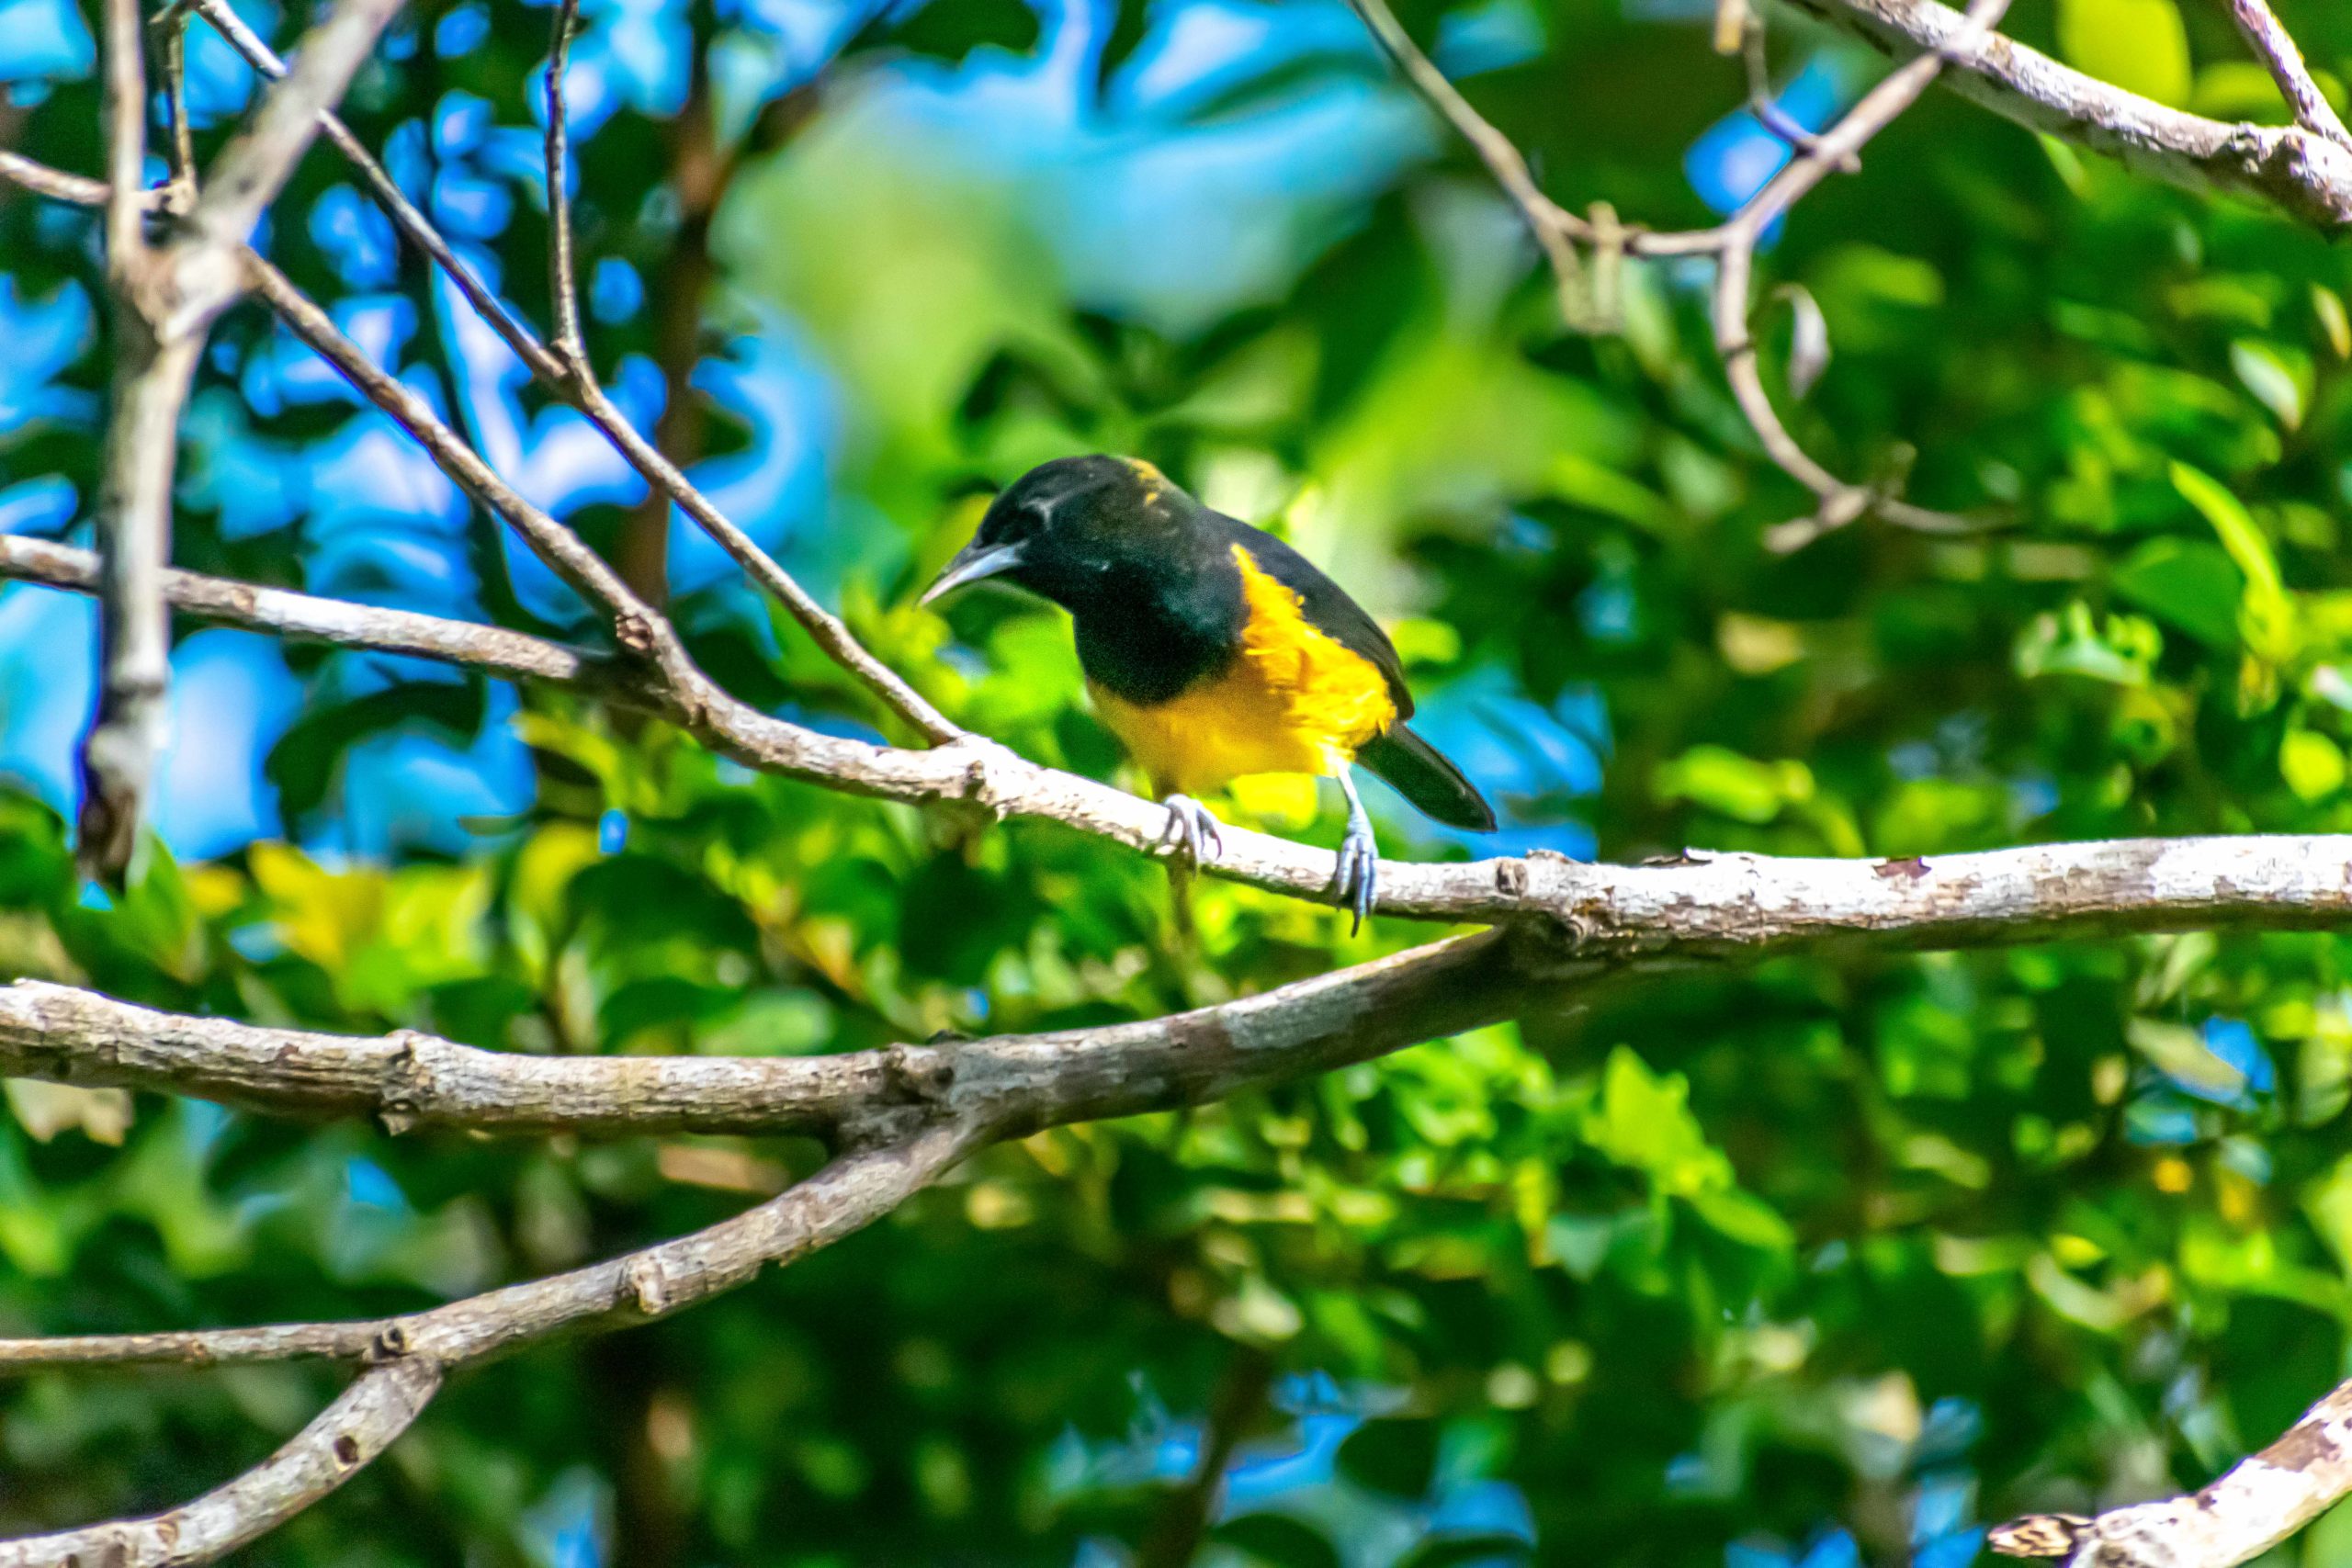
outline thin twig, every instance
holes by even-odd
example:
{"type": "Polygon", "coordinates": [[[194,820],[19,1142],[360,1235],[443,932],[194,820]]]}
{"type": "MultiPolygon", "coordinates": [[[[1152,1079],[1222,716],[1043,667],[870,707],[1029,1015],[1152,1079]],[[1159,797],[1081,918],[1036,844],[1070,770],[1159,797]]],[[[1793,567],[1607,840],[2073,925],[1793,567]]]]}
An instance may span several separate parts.
{"type": "Polygon", "coordinates": [[[1273,1383],[1277,1362],[1270,1353],[1255,1345],[1238,1346],[1211,1399],[1204,1436],[1192,1476],[1168,1495],[1135,1556],[1133,1568],[1187,1568],[1194,1562],[1224,1495],[1226,1474],[1244,1434],[1261,1416],[1273,1383]]]}
{"type": "MultiPolygon", "coordinates": [[[[432,659],[508,679],[531,679],[580,687],[641,706],[658,700],[609,659],[520,632],[407,611],[330,599],[169,569],[163,575],[164,596],[174,610],[302,641],[432,659]]],[[[99,568],[96,554],[24,536],[0,535],[0,577],[82,592],[95,592],[99,568]]]]}
{"type": "MultiPolygon", "coordinates": [[[[324,131],[354,166],[401,233],[453,278],[460,292],[541,382],[573,404],[653,487],[667,493],[804,627],[822,650],[867,686],[891,711],[932,742],[953,742],[963,733],[899,675],[867,651],[842,620],[823,606],[642,436],[603,390],[582,359],[576,369],[561,353],[545,344],[484,285],[422,211],[407,199],[381,164],[340,120],[329,114],[322,121],[324,131]]],[[[223,0],[187,0],[259,73],[276,79],[287,67],[223,0]]],[[[551,58],[548,145],[558,151],[566,140],[559,62],[551,58]]],[[[576,288],[558,290],[560,325],[568,302],[577,332],[576,288]]],[[[571,246],[569,204],[564,202],[560,216],[563,246],[571,246]]],[[[560,178],[549,187],[551,220],[558,212],[560,178]]]]}
{"type": "Polygon", "coordinates": [[[1521,211],[1555,276],[1564,318],[1572,324],[1585,323],[1591,313],[1576,243],[1594,239],[1593,228],[1583,219],[1559,206],[1542,191],[1522,154],[1510,138],[1483,118],[1410,37],[1384,0],[1350,0],[1355,11],[1410,83],[1475,150],[1495,180],[1521,211]]]}
{"type": "Polygon", "coordinates": [[[1770,460],[1815,496],[1815,513],[1770,531],[1766,542],[1776,550],[1792,549],[1868,513],[1914,531],[1951,534],[1982,531],[1984,524],[1906,503],[1876,488],[1847,483],[1813,458],[1786,428],[1763,385],[1749,327],[1755,252],[1764,230],[1831,172],[1859,170],[1860,147],[1915,102],[1951,55],[1975,47],[2007,6],[1982,1],[1945,46],[1900,69],[1873,89],[1828,132],[1815,135],[1795,125],[1772,104],[1761,27],[1744,3],[1729,0],[1717,13],[1718,28],[1736,21],[1743,28],[1750,103],[1761,122],[1792,147],[1793,159],[1732,218],[1714,229],[1666,233],[1598,223],[1570,214],[1540,191],[1522,155],[1503,133],[1479,115],[1411,39],[1383,0],[1350,0],[1358,13],[1406,76],[1474,148],[1534,231],[1552,268],[1565,316],[1573,324],[1596,327],[1614,315],[1605,303],[1614,289],[1589,284],[1576,242],[1593,243],[1604,274],[1623,256],[1713,255],[1718,265],[1710,308],[1713,336],[1735,399],[1770,460]]]}
{"type": "Polygon", "coordinates": [[[1873,86],[1834,127],[1799,152],[1723,227],[1711,312],[1714,342],[1735,397],[1773,462],[1815,495],[1815,515],[1782,525],[1768,535],[1768,545],[1778,550],[1794,549],[1869,513],[1918,532],[1962,533],[1981,527],[1966,519],[1910,505],[1873,490],[1840,479],[1807,454],[1782,423],[1762,381],[1750,325],[1754,258],[1764,231],[1830,174],[1857,161],[1861,147],[1912,106],[1944,68],[1952,51],[1968,49],[1997,25],[2010,0],[1975,0],[1950,47],[1912,60],[1873,86]]]}
{"type": "Polygon", "coordinates": [[[158,17],[151,27],[160,58],[159,64],[164,82],[163,98],[168,139],[170,210],[186,213],[196,199],[197,171],[192,131],[186,98],[185,68],[186,17],[182,14],[158,17]]]}
{"type": "MultiPolygon", "coordinates": [[[[449,245],[346,124],[333,111],[324,111],[319,119],[323,134],[356,168],[368,190],[391,219],[398,231],[447,275],[469,303],[536,376],[551,382],[560,380],[563,367],[449,245]]],[[[258,73],[275,82],[287,74],[287,65],[225,0],[177,0],[207,21],[258,73]]]]}
{"type": "Polygon", "coordinates": [[[2297,43],[2278,18],[2267,0],[2228,0],[2237,26],[2274,79],[2290,107],[2299,126],[2352,152],[2352,135],[2315,81],[2297,43]]]}
{"type": "MultiPolygon", "coordinates": [[[[1818,146],[1818,137],[1792,118],[1779,105],[1770,73],[1767,28],[1761,17],[1747,13],[1740,48],[1748,85],[1748,107],[1758,123],[1795,152],[1810,152],[1818,146]]],[[[1859,173],[1861,164],[1858,154],[1849,153],[1839,165],[1840,173],[1859,173]]]]}
{"type": "Polygon", "coordinates": [[[579,12],[579,0],[560,0],[555,10],[545,90],[547,120],[544,141],[547,202],[550,226],[548,269],[554,323],[553,348],[571,378],[584,382],[593,378],[579,320],[570,180],[571,176],[564,78],[579,12]]]}
{"type": "Polygon", "coordinates": [[[790,613],[831,660],[859,678],[895,715],[933,743],[954,743],[965,734],[895,671],[866,650],[842,621],[827,609],[701,492],[676,464],[639,431],[605,392],[581,348],[567,347],[562,340],[565,321],[575,340],[578,333],[567,165],[567,108],[560,84],[574,0],[559,8],[548,76],[545,181],[555,241],[549,266],[559,324],[558,357],[568,363],[568,371],[557,386],[657,490],[667,494],[790,613]]]}

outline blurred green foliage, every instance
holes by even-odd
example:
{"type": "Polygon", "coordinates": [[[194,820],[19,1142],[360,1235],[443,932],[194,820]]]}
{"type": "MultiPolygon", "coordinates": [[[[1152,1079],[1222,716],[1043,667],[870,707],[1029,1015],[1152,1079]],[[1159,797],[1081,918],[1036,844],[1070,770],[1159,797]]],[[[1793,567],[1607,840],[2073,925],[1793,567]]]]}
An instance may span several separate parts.
{"type": "MultiPolygon", "coordinates": [[[[1191,1112],[1057,1131],[993,1150],[867,1234],[675,1321],[469,1372],[379,1465],[246,1555],[253,1563],[1058,1564],[1145,1537],[1171,1487],[1161,1455],[1247,1354],[1354,1392],[1336,1480],[1224,1523],[1204,1560],[1228,1568],[1442,1562],[1702,1565],[1849,1534],[1871,1562],[1966,1562],[1977,1519],[2192,1486],[2269,1437],[2346,1371],[2352,1319],[2352,951],[2336,936],[2224,933],[1905,958],[1822,955],[1600,990],[1499,1027],[1191,1112]],[[1515,1484],[1536,1536],[1423,1529],[1450,1487],[1515,1484]]],[[[1716,374],[1692,277],[1633,268],[1618,336],[1567,336],[1511,215],[1453,147],[1295,235],[1301,267],[1279,293],[1181,331],[1077,299],[1018,202],[955,160],[955,133],[888,118],[895,51],[1037,48],[1024,8],[942,1],[856,43],[808,120],[747,164],[717,223],[729,312],[789,311],[838,380],[845,435],[835,475],[842,602],[863,636],[957,718],[1055,766],[1114,774],[1053,615],[1005,597],[917,612],[909,590],[967,536],[979,484],[1076,448],[1136,452],[1224,507],[1281,526],[1396,624],[1417,675],[1497,767],[1597,691],[1610,740],[1597,794],[1531,767],[1506,804],[1529,842],[1584,826],[1611,860],[1697,847],[1929,857],[2036,839],[2347,829],[2352,590],[2337,522],[2352,481],[2352,259],[2283,220],[2176,193],[1946,98],[1929,98],[1793,215],[1766,267],[1818,299],[1836,356],[1792,424],[1826,462],[2014,525],[1986,537],[1926,539],[1863,523],[1787,558],[1761,543],[1803,497],[1758,457],[1716,374]]],[[[1194,950],[1175,942],[1157,867],[1043,825],[966,822],[743,774],[667,732],[531,692],[516,722],[538,765],[536,805],[458,859],[349,864],[280,841],[149,874],[111,908],[82,900],[54,811],[0,797],[0,965],[172,1009],[546,1053],[798,1053],[1140,1018],[1326,971],[1429,935],[1204,883],[1194,950]]],[[[494,1142],[288,1124],[193,1105],[12,1083],[0,1129],[0,1323],[10,1332],[91,1332],[375,1314],[415,1307],[705,1224],[814,1168],[822,1151],[797,1141],[494,1142]]],[[[329,1395],[329,1373],[266,1369],[40,1375],[0,1387],[0,1528],[62,1525],[175,1501],[256,1459],[329,1395]]],[[[1678,160],[1741,91],[1702,30],[1546,0],[1540,53],[1468,84],[1566,199],[1664,226],[1702,220],[1678,160]]],[[[2218,15],[2167,0],[2069,0],[2018,30],[2167,101],[2279,118],[2218,15]]],[[[685,605],[699,651],[749,695],[840,724],[880,717],[786,626],[774,636],[685,605]]],[[[376,131],[456,81],[518,124],[540,18],[501,14],[490,50],[380,73],[354,118],[376,131]]],[[[656,121],[624,112],[584,175],[590,244],[655,251],[656,121]]],[[[271,759],[296,827],[378,716],[318,705],[271,759]]],[[[227,539],[190,504],[184,562],[293,579],[283,538],[227,539]]],[[[1243,117],[1370,65],[1346,54],[1209,109],[1243,117]]],[[[2324,68],[2352,62],[2352,17],[2306,4],[2288,16],[2324,68]]],[[[62,88],[27,137],[62,163],[94,93],[62,88]]],[[[1329,843],[1298,792],[1262,790],[1233,809],[1329,843]]],[[[2276,1562],[2352,1562],[2352,1527],[2330,1519],[2276,1562]]],[[[1305,1440],[1297,1398],[1252,1423],[1244,1457],[1305,1440]]],[[[1142,6],[1120,6],[1105,80],[1146,27],[1142,6]]],[[[34,458],[87,472],[95,454],[51,433],[34,458]]],[[[287,223],[289,268],[330,282],[287,223]]],[[[1840,48],[1791,25],[1777,49],[1840,48]]]]}

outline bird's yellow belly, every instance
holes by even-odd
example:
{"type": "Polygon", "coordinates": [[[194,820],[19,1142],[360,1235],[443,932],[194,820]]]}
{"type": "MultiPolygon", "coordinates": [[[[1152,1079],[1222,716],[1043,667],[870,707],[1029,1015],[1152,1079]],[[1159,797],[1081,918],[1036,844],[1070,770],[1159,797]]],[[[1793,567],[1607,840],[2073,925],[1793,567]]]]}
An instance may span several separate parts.
{"type": "Polygon", "coordinates": [[[1238,550],[1251,611],[1237,657],[1226,669],[1159,705],[1134,705],[1089,682],[1098,713],[1162,793],[1207,794],[1239,777],[1261,773],[1338,774],[1349,765],[1357,749],[1393,724],[1397,711],[1379,668],[1305,621],[1296,593],[1256,569],[1245,553],[1238,550]]]}

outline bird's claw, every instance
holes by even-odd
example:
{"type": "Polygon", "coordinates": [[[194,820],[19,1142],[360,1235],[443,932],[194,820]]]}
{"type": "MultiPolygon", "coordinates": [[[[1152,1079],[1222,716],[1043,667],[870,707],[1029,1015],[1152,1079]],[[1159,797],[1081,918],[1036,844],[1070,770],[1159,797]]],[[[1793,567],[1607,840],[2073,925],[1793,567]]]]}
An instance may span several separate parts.
{"type": "Polygon", "coordinates": [[[1199,802],[1182,794],[1168,795],[1163,801],[1170,818],[1156,845],[1156,851],[1197,865],[1220,857],[1223,848],[1219,826],[1215,817],[1199,802]]]}
{"type": "Polygon", "coordinates": [[[1336,899],[1351,914],[1351,936],[1358,933],[1375,899],[1378,857],[1376,843],[1368,827],[1351,824],[1339,847],[1332,886],[1336,899]]]}

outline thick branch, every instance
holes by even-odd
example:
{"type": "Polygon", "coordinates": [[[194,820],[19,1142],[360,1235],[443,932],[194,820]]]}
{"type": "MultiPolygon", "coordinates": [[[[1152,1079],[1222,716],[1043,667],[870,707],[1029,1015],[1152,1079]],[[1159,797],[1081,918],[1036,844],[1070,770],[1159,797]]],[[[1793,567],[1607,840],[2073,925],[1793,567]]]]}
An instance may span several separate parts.
{"type": "Polygon", "coordinates": [[[161,580],[169,558],[177,423],[209,325],[239,292],[245,240],[316,131],[318,114],[338,99],[401,0],[345,0],[305,37],[300,65],[266,95],[249,129],[223,150],[186,221],[187,232],[162,248],[149,247],[141,234],[144,139],[143,34],[135,0],[108,0],[107,15],[109,124],[108,276],[117,338],[114,397],[97,514],[101,668],[98,704],[81,751],[83,784],[77,852],[85,873],[119,883],[130,863],[165,725],[170,628],[161,580]]]}
{"type": "Polygon", "coordinates": [[[1458,896],[1484,918],[1536,917],[1532,924],[1448,941],[1192,1012],[1110,1027],[805,1058],[546,1057],[482,1051],[409,1031],[368,1040],[160,1013],[77,989],[28,981],[0,991],[0,1074],[190,1094],[277,1114],[374,1116],[390,1126],[598,1133],[812,1131],[870,1139],[940,1115],[1011,1131],[1199,1104],[1251,1085],[1317,1072],[1542,1008],[1616,966],[1755,958],[1824,945],[1897,950],[1977,946],[2086,934],[2222,927],[2331,929],[2352,923],[2352,838],[2246,838],[2042,846],[1916,862],[1809,861],[1739,855],[1645,867],[1585,866],[1549,856],[1451,867],[1396,865],[1433,903],[1458,896]]]}
{"type": "Polygon", "coordinates": [[[2352,1491],[2352,1382],[2339,1385],[2272,1444],[2194,1495],[2119,1508],[2090,1518],[2061,1515],[2031,1516],[1991,1530],[1987,1544],[1996,1553],[2015,1557],[2065,1557],[2070,1568],[2234,1568],[2284,1541],[2352,1491]]]}
{"type": "Polygon", "coordinates": [[[104,9],[107,164],[111,189],[106,200],[107,276],[118,344],[98,509],[100,629],[99,701],[80,753],[83,792],[78,844],[84,872],[119,882],[130,863],[152,769],[163,744],[168,671],[168,621],[161,598],[160,573],[168,557],[170,498],[179,405],[195,366],[194,346],[166,356],[145,300],[157,263],[144,235],[145,83],[143,33],[137,0],[107,0],[104,9]]]}
{"type": "Polygon", "coordinates": [[[1792,4],[1904,59],[1925,51],[1946,51],[1962,68],[1944,77],[1955,92],[2030,129],[2055,135],[2117,157],[2137,171],[2193,190],[2226,192],[2275,204],[2304,220],[2331,229],[2352,222],[2352,152],[2306,130],[2226,123],[2177,110],[2078,72],[2005,36],[1994,35],[1954,49],[1963,20],[1961,14],[1935,0],[1790,0],[1792,4]]]}

